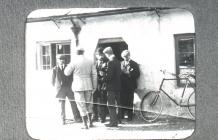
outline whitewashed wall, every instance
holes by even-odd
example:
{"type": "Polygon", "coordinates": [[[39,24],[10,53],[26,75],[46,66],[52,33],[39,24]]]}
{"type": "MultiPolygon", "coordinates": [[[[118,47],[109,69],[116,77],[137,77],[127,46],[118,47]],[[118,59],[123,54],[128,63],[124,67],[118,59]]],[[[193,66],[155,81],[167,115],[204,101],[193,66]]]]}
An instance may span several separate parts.
{"type": "MultiPolygon", "coordinates": [[[[122,37],[127,44],[130,51],[132,59],[139,63],[141,72],[141,75],[138,81],[138,95],[140,97],[150,90],[157,90],[161,81],[162,76],[159,70],[161,69],[165,69],[171,72],[175,73],[176,69],[174,38],[173,34],[186,33],[195,33],[194,24],[194,20],[192,14],[184,10],[178,9],[180,10],[172,10],[164,11],[160,18],[153,12],[146,12],[134,13],[118,15],[89,18],[86,19],[86,24],[83,24],[79,37],[81,46],[85,48],[85,55],[91,59],[93,59],[93,54],[98,42],[99,38],[107,38],[122,37]]],[[[70,28],[72,26],[69,21],[65,21],[59,28],[52,22],[48,22],[28,23],[26,30],[26,63],[27,93],[32,92],[35,85],[34,81],[35,69],[36,41],[70,40],[72,41],[72,48],[75,47],[75,42],[74,35],[70,28]]],[[[38,78],[41,76],[45,81],[49,81],[50,76],[45,76],[50,72],[38,72],[38,78]]],[[[171,102],[165,104],[168,108],[172,106],[171,102]]],[[[170,114],[175,111],[164,111],[170,114]]],[[[36,86],[40,86],[40,82],[39,84],[36,86]]]]}

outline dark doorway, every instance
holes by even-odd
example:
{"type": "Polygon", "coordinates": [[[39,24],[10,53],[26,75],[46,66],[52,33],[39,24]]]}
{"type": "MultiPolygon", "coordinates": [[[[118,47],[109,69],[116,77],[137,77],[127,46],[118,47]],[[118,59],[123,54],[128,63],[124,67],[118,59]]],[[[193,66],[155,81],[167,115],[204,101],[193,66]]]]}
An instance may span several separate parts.
{"type": "Polygon", "coordinates": [[[121,56],[121,54],[123,50],[128,49],[128,46],[126,42],[121,38],[106,38],[104,39],[99,39],[98,43],[96,48],[102,47],[103,48],[109,47],[109,45],[112,49],[117,59],[121,61],[123,60],[121,56]]]}

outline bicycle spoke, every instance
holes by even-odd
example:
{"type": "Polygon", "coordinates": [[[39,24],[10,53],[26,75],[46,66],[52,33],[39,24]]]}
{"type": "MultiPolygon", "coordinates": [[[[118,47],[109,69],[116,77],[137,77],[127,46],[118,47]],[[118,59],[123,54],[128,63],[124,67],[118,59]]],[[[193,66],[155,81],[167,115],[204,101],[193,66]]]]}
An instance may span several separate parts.
{"type": "Polygon", "coordinates": [[[155,121],[159,116],[162,110],[162,101],[160,96],[155,92],[148,92],[150,93],[146,94],[142,100],[141,105],[141,114],[144,120],[150,122],[155,121]]]}
{"type": "Polygon", "coordinates": [[[188,109],[191,116],[195,119],[195,108],[196,110],[195,106],[196,108],[195,101],[195,92],[193,92],[188,99],[188,109]]]}

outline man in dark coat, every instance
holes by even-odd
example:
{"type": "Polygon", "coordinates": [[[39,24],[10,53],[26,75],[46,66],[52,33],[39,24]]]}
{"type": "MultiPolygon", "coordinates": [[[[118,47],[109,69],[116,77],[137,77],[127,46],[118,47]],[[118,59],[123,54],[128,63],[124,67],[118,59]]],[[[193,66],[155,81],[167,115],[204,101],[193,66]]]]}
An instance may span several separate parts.
{"type": "Polygon", "coordinates": [[[57,60],[57,65],[53,68],[52,75],[52,85],[55,86],[56,90],[57,93],[56,98],[58,98],[61,105],[61,116],[63,125],[66,124],[65,104],[65,102],[67,96],[70,102],[74,119],[75,122],[79,122],[81,121],[81,117],[80,117],[78,109],[75,102],[74,95],[71,89],[71,84],[73,79],[72,76],[65,76],[64,73],[64,69],[66,68],[64,55],[60,55],[60,54],[56,56],[57,60]]]}
{"type": "Polygon", "coordinates": [[[137,79],[138,79],[140,75],[139,68],[138,64],[134,61],[130,59],[130,53],[128,50],[124,50],[121,54],[121,55],[124,60],[124,61],[121,62],[121,72],[122,70],[121,77],[121,85],[122,89],[120,97],[121,101],[121,106],[123,106],[123,108],[121,112],[120,113],[122,119],[124,116],[125,111],[127,111],[128,117],[128,121],[131,121],[133,116],[133,107],[134,95],[134,91],[137,87],[137,79]]]}
{"type": "Polygon", "coordinates": [[[105,121],[108,110],[107,105],[107,96],[106,85],[105,78],[106,80],[107,67],[107,63],[108,61],[106,57],[103,52],[103,48],[97,48],[96,52],[95,53],[96,59],[97,59],[96,63],[97,77],[97,89],[94,93],[93,98],[94,105],[93,106],[93,112],[94,116],[93,117],[93,121],[98,121],[98,117],[100,117],[101,123],[104,123],[105,121]]]}
{"type": "Polygon", "coordinates": [[[107,71],[106,80],[107,85],[106,86],[107,90],[107,94],[108,106],[110,118],[110,123],[105,125],[107,126],[105,127],[117,127],[118,125],[118,117],[116,111],[116,102],[119,107],[120,103],[120,94],[121,86],[120,77],[121,73],[120,62],[115,56],[111,47],[108,47],[104,49],[103,52],[109,60],[108,63],[108,67],[107,71]]]}

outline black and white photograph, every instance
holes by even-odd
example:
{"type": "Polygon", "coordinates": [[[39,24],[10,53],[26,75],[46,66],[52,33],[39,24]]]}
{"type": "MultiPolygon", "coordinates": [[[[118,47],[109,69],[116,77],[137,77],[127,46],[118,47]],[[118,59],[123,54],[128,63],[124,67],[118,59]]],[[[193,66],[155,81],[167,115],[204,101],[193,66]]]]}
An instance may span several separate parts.
{"type": "Polygon", "coordinates": [[[29,136],[35,139],[46,140],[91,139],[95,140],[100,139],[183,139],[189,137],[194,133],[196,124],[196,71],[196,44],[195,23],[194,18],[191,12],[185,9],[168,7],[124,7],[120,8],[79,8],[57,9],[39,9],[31,12],[26,19],[25,40],[25,109],[26,128],[29,136]]]}

